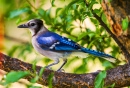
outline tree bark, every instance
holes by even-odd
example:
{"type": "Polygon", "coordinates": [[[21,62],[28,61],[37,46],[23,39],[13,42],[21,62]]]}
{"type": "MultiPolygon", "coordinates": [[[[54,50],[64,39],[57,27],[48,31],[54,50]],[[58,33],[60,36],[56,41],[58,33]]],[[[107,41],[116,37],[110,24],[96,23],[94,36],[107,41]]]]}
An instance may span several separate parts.
{"type": "Polygon", "coordinates": [[[116,36],[113,36],[112,37],[118,45],[122,51],[122,52],[124,55],[128,63],[129,62],[130,62],[129,58],[130,60],[130,0],[111,0],[111,2],[108,1],[110,0],[102,0],[102,4],[101,4],[105,14],[110,24],[112,33],[116,36]],[[129,20],[129,25],[126,31],[123,31],[122,26],[122,20],[126,18],[127,16],[129,20]],[[116,40],[115,38],[116,37],[116,40]]]}
{"type": "MultiPolygon", "coordinates": [[[[92,73],[81,74],[69,73],[60,72],[54,71],[47,69],[46,68],[42,75],[42,78],[41,78],[36,82],[43,85],[48,85],[48,81],[47,80],[48,76],[52,73],[54,73],[53,79],[52,82],[53,87],[60,88],[94,88],[94,85],[95,77],[98,75],[99,71],[92,73]]],[[[130,86],[130,65],[128,64],[124,64],[126,65],[121,65],[115,68],[107,70],[106,73],[107,71],[107,77],[105,79],[105,85],[103,86],[113,85],[111,84],[115,83],[115,87],[119,87],[130,86]]],[[[7,72],[14,71],[28,71],[28,70],[33,73],[34,72],[32,68],[32,64],[27,63],[17,59],[18,58],[12,58],[8,56],[1,53],[0,54],[0,69],[1,69],[7,72]]],[[[38,66],[36,66],[36,71],[39,75],[39,72],[42,67],[38,66]]],[[[27,76],[26,79],[29,80],[35,77],[32,76],[31,74],[31,76],[27,76]]]]}

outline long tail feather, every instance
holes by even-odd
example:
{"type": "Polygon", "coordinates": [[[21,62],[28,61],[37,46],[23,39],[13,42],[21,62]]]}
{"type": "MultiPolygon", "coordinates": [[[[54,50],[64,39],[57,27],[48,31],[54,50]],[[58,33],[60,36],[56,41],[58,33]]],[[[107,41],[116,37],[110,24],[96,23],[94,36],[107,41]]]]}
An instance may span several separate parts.
{"type": "Polygon", "coordinates": [[[107,60],[114,63],[116,62],[116,58],[112,56],[99,51],[96,51],[91,49],[83,48],[82,46],[81,50],[86,53],[87,53],[100,57],[102,57],[107,60]]]}

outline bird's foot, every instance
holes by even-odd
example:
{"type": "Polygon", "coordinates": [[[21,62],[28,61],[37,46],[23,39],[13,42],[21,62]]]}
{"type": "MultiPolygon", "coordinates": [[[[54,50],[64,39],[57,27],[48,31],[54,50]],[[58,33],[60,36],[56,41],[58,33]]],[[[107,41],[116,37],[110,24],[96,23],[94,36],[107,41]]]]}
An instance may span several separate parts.
{"type": "Polygon", "coordinates": [[[52,67],[46,67],[46,69],[52,70],[52,67]]]}
{"type": "Polygon", "coordinates": [[[63,69],[58,69],[57,72],[65,72],[65,70],[63,69]]]}

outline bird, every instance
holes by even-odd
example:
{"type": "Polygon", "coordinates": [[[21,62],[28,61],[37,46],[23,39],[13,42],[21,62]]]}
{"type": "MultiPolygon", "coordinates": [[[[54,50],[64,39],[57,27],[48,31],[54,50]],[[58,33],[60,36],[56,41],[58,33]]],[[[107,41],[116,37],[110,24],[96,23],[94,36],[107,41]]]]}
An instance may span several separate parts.
{"type": "Polygon", "coordinates": [[[51,64],[46,66],[46,68],[50,68],[48,67],[55,65],[59,63],[59,59],[63,58],[63,63],[59,68],[57,71],[60,71],[63,66],[67,63],[67,59],[70,55],[75,54],[74,56],[81,56],[85,54],[87,58],[87,54],[93,55],[104,58],[105,59],[113,63],[117,62],[116,61],[116,58],[108,54],[106,54],[102,52],[86,48],[85,48],[74,41],[66,37],[64,37],[56,33],[49,31],[44,25],[42,20],[38,19],[32,19],[27,22],[27,23],[19,25],[18,28],[28,28],[30,30],[32,37],[32,44],[35,50],[41,54],[49,58],[50,59],[55,61],[55,62],[51,64]]]}

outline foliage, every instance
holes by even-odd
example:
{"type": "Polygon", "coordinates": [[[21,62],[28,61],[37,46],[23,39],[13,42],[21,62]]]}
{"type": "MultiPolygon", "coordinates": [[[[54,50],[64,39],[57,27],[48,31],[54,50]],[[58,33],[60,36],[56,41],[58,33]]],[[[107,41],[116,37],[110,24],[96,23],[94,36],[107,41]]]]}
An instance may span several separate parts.
{"type": "Polygon", "coordinates": [[[104,79],[106,76],[106,70],[105,72],[104,70],[100,72],[95,79],[95,88],[103,88],[104,83],[104,79]]]}
{"type": "MultiPolygon", "coordinates": [[[[105,79],[107,74],[105,70],[104,70],[100,72],[95,79],[95,88],[104,88],[104,86],[104,77],[105,79]]],[[[105,88],[113,88],[115,86],[115,82],[114,84],[107,86],[105,88]]]]}
{"type": "Polygon", "coordinates": [[[5,76],[5,80],[6,80],[4,84],[7,84],[12,83],[17,81],[21,78],[26,76],[29,75],[29,72],[24,71],[26,72],[20,71],[17,72],[13,71],[9,73],[5,76]],[[15,78],[14,79],[14,77],[15,77],[15,78]]]}
{"type": "Polygon", "coordinates": [[[25,77],[25,76],[29,75],[29,72],[25,71],[21,71],[15,72],[17,71],[13,71],[4,76],[3,80],[5,80],[5,82],[1,82],[2,85],[6,85],[11,83],[16,82],[21,78],[25,77]]]}
{"type": "MultiPolygon", "coordinates": [[[[4,7],[5,5],[6,9],[4,12],[6,21],[15,20],[17,25],[23,23],[21,22],[26,22],[31,19],[42,19],[49,30],[61,34],[59,35],[64,35],[69,38],[90,49],[94,49],[98,51],[104,52],[107,49],[111,47],[113,52],[111,53],[114,57],[118,54],[119,50],[119,49],[112,41],[108,34],[105,30],[100,24],[93,16],[93,13],[95,13],[99,16],[101,16],[102,20],[106,23],[108,27],[110,27],[101,7],[97,8],[94,8],[94,5],[102,3],[101,2],[101,0],[86,0],[86,3],[85,0],[64,0],[60,2],[63,6],[57,4],[59,0],[43,0],[39,0],[39,2],[35,0],[27,0],[23,1],[11,0],[5,0],[3,1],[2,2],[4,7]],[[89,18],[92,23],[93,24],[94,24],[95,29],[89,28],[87,27],[90,26],[86,24],[86,18],[89,18]],[[49,7],[48,5],[48,9],[44,9],[44,7],[46,3],[44,2],[48,2],[52,5],[49,7]],[[11,6],[11,9],[10,7],[6,7],[7,6],[11,6]],[[10,2],[10,4],[8,3],[6,2],[10,2]],[[15,1],[15,6],[14,4],[15,1]]],[[[81,64],[78,63],[78,64],[71,68],[71,72],[78,73],[84,73],[88,72],[91,68],[87,65],[91,60],[95,61],[98,58],[100,62],[101,62],[105,69],[112,68],[114,67],[111,63],[105,60],[104,59],[89,55],[87,58],[83,59],[80,60],[81,64]]],[[[12,48],[6,50],[9,56],[16,57],[24,58],[25,61],[27,61],[27,56],[31,56],[34,51],[30,42],[28,44],[28,42],[25,44],[15,44],[11,46],[12,48]]],[[[44,57],[40,57],[38,53],[37,57],[33,57],[34,59],[37,58],[35,61],[29,61],[30,63],[34,63],[33,68],[33,69],[35,73],[35,68],[36,62],[37,62],[41,61],[39,58],[43,58],[42,59],[42,62],[47,64],[47,63],[51,62],[51,60],[47,58],[44,57]]],[[[103,84],[103,80],[105,77],[105,71],[103,71],[97,77],[95,82],[97,87],[99,86],[98,83],[99,83],[101,87],[103,84]],[[100,76],[102,73],[103,77],[100,76]]],[[[68,61],[68,62],[64,67],[65,70],[71,67],[71,65],[75,63],[77,61],[79,61],[79,58],[75,57],[71,57],[68,61]]],[[[44,68],[42,68],[40,73],[39,75],[35,74],[35,78],[30,81],[34,84],[39,78],[44,70],[44,68]]],[[[126,30],[127,28],[127,22],[128,18],[127,18],[122,21],[123,29],[126,30]]],[[[49,87],[53,86],[51,85],[53,74],[51,74],[48,80],[50,85],[49,86],[49,87]]],[[[32,85],[26,85],[27,87],[31,87],[38,88],[32,85]]],[[[27,34],[26,33],[21,36],[27,36],[27,34]]],[[[94,62],[95,65],[98,62],[94,62]]],[[[12,40],[9,42],[13,42],[12,40]]],[[[52,68],[55,70],[57,69],[52,68]]],[[[14,81],[16,81],[19,79],[17,78],[18,79],[14,81]]],[[[24,76],[20,77],[21,78],[24,76]]]]}
{"type": "MultiPolygon", "coordinates": [[[[36,68],[35,70],[36,63],[35,61],[33,67],[34,73],[27,71],[13,71],[9,72],[6,76],[5,74],[3,79],[2,80],[1,82],[0,80],[0,84],[6,86],[6,87],[10,86],[11,83],[18,82],[18,80],[27,76],[30,76],[28,75],[35,77],[30,80],[30,82],[33,83],[28,85],[27,83],[26,86],[29,88],[42,88],[38,86],[34,86],[33,84],[37,82],[39,80],[41,80],[42,73],[43,73],[45,68],[44,67],[42,68],[41,69],[38,75],[36,72],[36,68]]],[[[50,74],[49,78],[48,76],[49,84],[50,88],[51,88],[52,84],[51,85],[53,74],[50,74]]]]}
{"type": "Polygon", "coordinates": [[[52,81],[54,73],[52,73],[48,76],[49,88],[52,88],[52,81]]]}
{"type": "Polygon", "coordinates": [[[122,27],[124,31],[128,28],[129,21],[127,16],[125,20],[124,18],[122,22],[122,27]]]}

